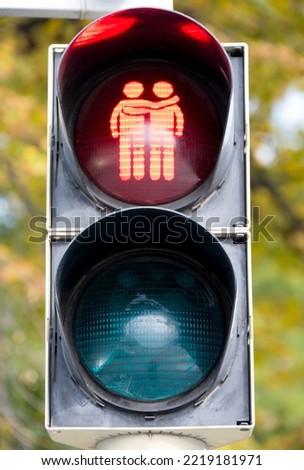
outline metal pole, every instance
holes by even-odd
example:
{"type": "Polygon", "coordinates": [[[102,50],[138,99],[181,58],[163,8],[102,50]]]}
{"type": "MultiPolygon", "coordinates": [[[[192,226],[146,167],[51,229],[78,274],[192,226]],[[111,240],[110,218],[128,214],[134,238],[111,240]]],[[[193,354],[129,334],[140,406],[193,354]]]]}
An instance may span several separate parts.
{"type": "Polygon", "coordinates": [[[94,19],[115,11],[122,9],[140,7],[152,7],[173,10],[173,0],[42,0],[26,0],[0,0],[0,16],[8,16],[52,18],[87,19],[94,19]]]}

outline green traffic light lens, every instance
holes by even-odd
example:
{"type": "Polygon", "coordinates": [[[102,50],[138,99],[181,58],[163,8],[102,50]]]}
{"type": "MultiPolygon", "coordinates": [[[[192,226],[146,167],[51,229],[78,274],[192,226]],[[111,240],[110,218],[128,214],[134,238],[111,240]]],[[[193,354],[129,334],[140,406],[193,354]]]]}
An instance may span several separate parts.
{"type": "Polygon", "coordinates": [[[214,281],[192,267],[169,258],[163,257],[140,256],[126,259],[100,270],[91,277],[82,293],[75,313],[73,326],[74,346],[83,365],[95,382],[111,393],[130,400],[142,402],[155,402],[179,396],[188,392],[209,376],[221,356],[227,333],[224,304],[219,290],[214,281]]]}

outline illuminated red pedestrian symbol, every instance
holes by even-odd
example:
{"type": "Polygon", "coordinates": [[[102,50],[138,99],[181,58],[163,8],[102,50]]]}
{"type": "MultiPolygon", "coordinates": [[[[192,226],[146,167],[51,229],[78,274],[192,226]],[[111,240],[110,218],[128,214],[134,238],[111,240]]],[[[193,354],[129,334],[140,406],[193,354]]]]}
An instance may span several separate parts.
{"type": "Polygon", "coordinates": [[[168,181],[174,179],[174,157],[175,137],[183,136],[184,120],[183,113],[178,105],[179,97],[173,94],[174,90],[172,85],[165,81],[160,81],[154,84],[152,89],[155,96],[161,100],[153,101],[140,98],[145,90],[141,82],[132,81],[127,83],[122,91],[127,98],[120,101],[114,109],[110,119],[110,125],[112,136],[119,139],[119,175],[122,181],[127,181],[133,176],[137,181],[145,177],[145,143],[149,142],[149,149],[148,153],[149,159],[149,175],[152,180],[158,180],[162,177],[168,181]]]}

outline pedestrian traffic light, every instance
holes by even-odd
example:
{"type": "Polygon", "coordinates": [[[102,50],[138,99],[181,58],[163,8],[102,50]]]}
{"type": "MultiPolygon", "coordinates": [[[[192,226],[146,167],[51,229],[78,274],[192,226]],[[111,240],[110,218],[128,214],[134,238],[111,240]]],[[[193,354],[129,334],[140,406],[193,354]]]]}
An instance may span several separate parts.
{"type": "Polygon", "coordinates": [[[150,8],[139,8],[115,12],[90,24],[77,35],[68,46],[56,45],[50,47],[48,209],[47,286],[47,345],[46,428],[54,440],[77,447],[107,449],[168,448],[191,449],[215,448],[250,436],[253,428],[253,390],[250,249],[249,237],[247,47],[242,43],[221,45],[200,23],[177,12],[150,8]]]}

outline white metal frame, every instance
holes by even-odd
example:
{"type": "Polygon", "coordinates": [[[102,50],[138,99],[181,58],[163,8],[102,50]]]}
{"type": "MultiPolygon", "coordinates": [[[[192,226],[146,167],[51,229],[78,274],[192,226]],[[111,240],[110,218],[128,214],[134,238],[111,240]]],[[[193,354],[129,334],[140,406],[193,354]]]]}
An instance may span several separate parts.
{"type": "MultiPolygon", "coordinates": [[[[252,291],[250,236],[250,222],[247,227],[236,227],[235,232],[245,233],[248,237],[247,249],[248,265],[247,279],[248,287],[248,342],[250,362],[250,412],[253,423],[241,425],[234,425],[185,427],[181,426],[152,428],[148,426],[139,428],[121,427],[117,428],[109,427],[57,427],[50,425],[50,386],[48,373],[46,373],[46,401],[45,426],[51,438],[55,441],[81,449],[122,450],[134,450],[138,449],[145,450],[165,450],[169,449],[184,450],[199,450],[219,448],[233,442],[245,439],[251,436],[255,423],[253,345],[252,291]]],[[[249,188],[250,175],[249,170],[249,116],[248,105],[249,101],[248,82],[248,46],[243,43],[225,43],[221,45],[227,50],[234,47],[241,47],[244,52],[244,73],[245,125],[246,129],[245,142],[246,178],[246,187],[249,188]]],[[[51,99],[51,91],[53,87],[53,68],[52,54],[54,49],[65,49],[66,44],[50,45],[49,56],[49,79],[48,126],[48,159],[50,164],[50,131],[52,120],[53,105],[51,99]]],[[[48,335],[50,316],[50,246],[48,241],[46,249],[47,265],[46,277],[47,281],[46,296],[46,371],[48,370],[49,358],[48,335]]],[[[246,196],[246,212],[250,221],[250,195],[249,190],[246,196]]],[[[50,215],[48,210],[48,237],[54,236],[51,226],[50,215]]],[[[50,181],[48,181],[47,197],[50,201],[50,181]]],[[[219,233],[223,235],[222,227],[219,233]]],[[[216,231],[211,233],[217,235],[216,231]]]]}

